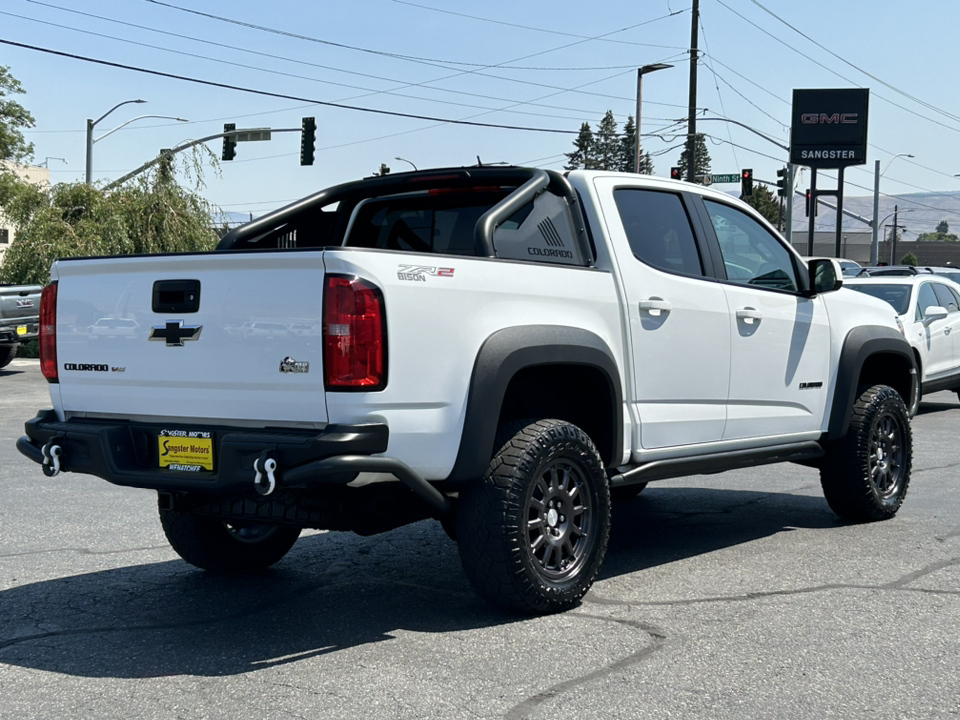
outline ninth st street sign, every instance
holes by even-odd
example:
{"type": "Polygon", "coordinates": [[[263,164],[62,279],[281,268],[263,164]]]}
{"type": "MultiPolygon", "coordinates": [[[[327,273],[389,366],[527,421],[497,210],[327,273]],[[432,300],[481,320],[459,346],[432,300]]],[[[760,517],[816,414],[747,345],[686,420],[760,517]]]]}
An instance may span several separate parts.
{"type": "Polygon", "coordinates": [[[815,168],[835,168],[864,164],[866,160],[867,132],[869,89],[794,89],[792,117],[790,163],[815,168]]]}

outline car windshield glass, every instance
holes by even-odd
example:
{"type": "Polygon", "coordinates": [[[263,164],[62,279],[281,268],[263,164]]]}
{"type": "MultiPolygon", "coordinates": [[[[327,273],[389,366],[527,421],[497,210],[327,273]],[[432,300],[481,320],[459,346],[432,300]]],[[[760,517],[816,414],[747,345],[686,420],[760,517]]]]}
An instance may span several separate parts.
{"type": "Polygon", "coordinates": [[[856,291],[864,293],[888,302],[895,310],[900,315],[905,314],[908,310],[911,287],[911,285],[905,284],[847,284],[844,286],[856,291]]]}

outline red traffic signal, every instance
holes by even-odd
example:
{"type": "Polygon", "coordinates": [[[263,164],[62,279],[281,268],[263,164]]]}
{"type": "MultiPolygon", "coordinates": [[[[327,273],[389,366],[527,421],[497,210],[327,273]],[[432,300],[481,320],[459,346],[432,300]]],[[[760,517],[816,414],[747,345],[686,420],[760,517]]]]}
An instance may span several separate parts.
{"type": "Polygon", "coordinates": [[[671,167],[670,175],[671,179],[678,180],[682,179],[682,172],[680,167],[671,167]]]}
{"type": "Polygon", "coordinates": [[[752,195],[753,181],[753,169],[743,169],[741,173],[741,194],[745,197],[752,195]]]}

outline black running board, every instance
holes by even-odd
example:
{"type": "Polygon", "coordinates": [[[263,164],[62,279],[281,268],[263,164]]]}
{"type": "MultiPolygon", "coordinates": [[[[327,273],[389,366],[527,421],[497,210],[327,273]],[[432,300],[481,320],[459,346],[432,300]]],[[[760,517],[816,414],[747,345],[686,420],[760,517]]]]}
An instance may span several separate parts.
{"type": "Polygon", "coordinates": [[[817,441],[794,443],[678,458],[651,461],[634,467],[625,472],[615,474],[610,477],[611,487],[632,485],[657,480],[701,474],[712,474],[730,470],[783,462],[803,462],[822,457],[824,453],[822,446],[817,441]]]}

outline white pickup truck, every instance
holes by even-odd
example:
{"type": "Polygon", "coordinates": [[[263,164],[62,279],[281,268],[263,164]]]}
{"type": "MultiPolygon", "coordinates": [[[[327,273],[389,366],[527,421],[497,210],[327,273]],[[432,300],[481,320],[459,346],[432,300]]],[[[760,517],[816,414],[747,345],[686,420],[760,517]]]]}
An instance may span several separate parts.
{"type": "Polygon", "coordinates": [[[835,259],[802,260],[756,212],[725,194],[702,187],[637,175],[581,170],[565,176],[537,169],[483,167],[414,172],[362,180],[327,189],[230,232],[215,252],[56,261],[41,306],[41,363],[54,406],[28,422],[17,447],[51,476],[63,471],[91,474],[120,485],[158,490],[161,523],[172,546],[187,562],[212,571],[238,572],[264,568],[287,554],[303,527],[376,533],[433,515],[457,539],[465,572],[480,595],[501,606],[533,613],[561,611],[577,604],[593,583],[607,550],[611,496],[635,494],[652,480],[786,461],[818,466],[829,507],[850,522],[891,518],[905,499],[911,471],[911,431],[906,410],[918,390],[914,358],[888,304],[842,288],[835,259]]]}

